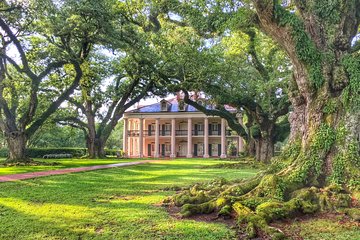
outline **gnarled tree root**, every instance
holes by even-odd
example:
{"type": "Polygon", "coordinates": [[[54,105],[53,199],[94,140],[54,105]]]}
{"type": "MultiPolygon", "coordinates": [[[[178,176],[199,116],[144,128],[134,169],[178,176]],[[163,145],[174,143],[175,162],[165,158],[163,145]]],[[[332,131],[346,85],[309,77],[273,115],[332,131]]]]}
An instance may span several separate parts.
{"type": "Polygon", "coordinates": [[[334,185],[322,188],[316,187],[304,187],[288,193],[286,189],[290,189],[294,186],[288,186],[275,175],[266,175],[264,176],[258,176],[249,180],[241,181],[229,182],[223,179],[218,179],[207,183],[194,185],[165,200],[164,203],[169,204],[173,204],[181,208],[180,214],[184,217],[188,217],[197,214],[206,214],[215,212],[220,216],[228,217],[235,216],[237,223],[242,232],[246,232],[247,238],[253,238],[257,236],[259,232],[264,233],[274,239],[281,239],[285,236],[281,231],[268,225],[271,221],[297,216],[303,214],[309,214],[321,211],[339,211],[345,213],[354,219],[359,221],[360,215],[360,210],[351,208],[351,195],[339,185],[334,185]]]}

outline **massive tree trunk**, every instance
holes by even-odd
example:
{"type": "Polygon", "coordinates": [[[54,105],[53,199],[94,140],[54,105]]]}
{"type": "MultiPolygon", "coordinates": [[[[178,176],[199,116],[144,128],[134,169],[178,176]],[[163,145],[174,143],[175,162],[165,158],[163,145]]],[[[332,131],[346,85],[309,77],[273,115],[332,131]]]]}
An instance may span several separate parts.
{"type": "Polygon", "coordinates": [[[26,155],[26,144],[27,140],[26,136],[23,132],[18,131],[14,132],[6,133],[5,135],[9,151],[9,155],[7,159],[6,158],[6,163],[19,162],[19,161],[24,162],[29,162],[30,160],[26,155]]]}
{"type": "Polygon", "coordinates": [[[96,158],[105,158],[106,156],[105,149],[105,143],[102,139],[97,137],[93,137],[87,136],[86,138],[87,142],[87,146],[88,150],[89,158],[95,159],[96,158]]]}
{"type": "Polygon", "coordinates": [[[342,179],[338,179],[340,162],[344,157],[345,152],[349,150],[349,146],[355,145],[358,150],[359,144],[358,135],[359,111],[354,109],[358,92],[354,83],[359,81],[360,74],[356,69],[360,66],[358,58],[351,51],[351,41],[356,33],[359,22],[359,14],[356,9],[356,3],[351,2],[338,5],[330,10],[335,17],[331,19],[318,15],[325,14],[314,9],[321,6],[313,5],[306,1],[296,1],[298,15],[293,14],[273,1],[254,1],[259,22],[258,23],[261,29],[279,43],[287,53],[294,66],[294,79],[290,99],[293,105],[293,111],[290,115],[291,133],[290,139],[292,144],[298,140],[300,147],[298,154],[293,156],[292,171],[284,171],[288,174],[299,174],[297,186],[306,185],[323,186],[330,182],[345,182],[350,181],[352,173],[348,170],[344,172],[342,179]]]}
{"type": "Polygon", "coordinates": [[[213,190],[214,182],[206,186],[196,186],[182,192],[173,199],[175,204],[182,207],[182,214],[186,216],[196,213],[218,211],[220,215],[230,215],[235,212],[239,223],[247,224],[246,231],[249,237],[255,237],[259,228],[273,239],[280,239],[283,234],[267,224],[274,220],[293,216],[300,213],[308,214],[318,211],[335,211],[339,209],[354,217],[359,214],[358,209],[352,209],[351,190],[360,191],[360,84],[360,49],[352,49],[351,42],[358,29],[360,20],[360,1],[335,1],[331,7],[323,7],[328,1],[295,1],[296,13],[287,9],[277,1],[267,0],[253,0],[257,23],[261,29],[279,43],[286,52],[293,63],[294,81],[289,96],[294,108],[289,119],[291,126],[290,144],[285,152],[265,171],[250,180],[238,183],[214,183],[223,186],[217,192],[213,190]]]}
{"type": "Polygon", "coordinates": [[[274,144],[273,140],[269,137],[262,137],[258,139],[255,139],[256,153],[256,160],[263,163],[269,163],[270,159],[274,156],[274,144]]]}

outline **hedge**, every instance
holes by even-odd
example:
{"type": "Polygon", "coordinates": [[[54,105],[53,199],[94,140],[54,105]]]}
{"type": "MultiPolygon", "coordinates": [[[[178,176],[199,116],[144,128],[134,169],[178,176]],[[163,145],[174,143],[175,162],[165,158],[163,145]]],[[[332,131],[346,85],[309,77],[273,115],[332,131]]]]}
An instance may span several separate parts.
{"type": "MultiPolygon", "coordinates": [[[[41,158],[45,155],[54,154],[70,154],[74,157],[81,157],[86,155],[87,153],[87,149],[85,148],[28,148],[30,149],[26,149],[26,155],[31,158],[41,158]]],[[[105,149],[106,155],[111,155],[116,156],[117,154],[115,153],[119,152],[122,153],[122,150],[109,149],[105,149]]],[[[0,149],[0,157],[5,159],[8,155],[8,149],[4,148],[0,149]]]]}

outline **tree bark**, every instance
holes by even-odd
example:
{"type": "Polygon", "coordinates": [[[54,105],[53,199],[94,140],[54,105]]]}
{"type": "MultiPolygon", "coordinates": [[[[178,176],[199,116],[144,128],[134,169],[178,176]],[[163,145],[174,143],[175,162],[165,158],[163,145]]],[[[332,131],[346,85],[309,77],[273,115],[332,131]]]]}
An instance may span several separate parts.
{"type": "Polygon", "coordinates": [[[6,133],[6,139],[9,151],[9,155],[7,159],[6,158],[6,163],[21,162],[27,162],[32,161],[26,155],[26,144],[27,140],[26,136],[23,132],[18,131],[14,132],[6,133]]]}
{"type": "Polygon", "coordinates": [[[105,147],[105,142],[100,138],[94,137],[96,138],[92,138],[88,136],[87,137],[87,146],[88,150],[89,158],[93,159],[100,158],[106,158],[105,147]]]}
{"type": "Polygon", "coordinates": [[[347,183],[358,171],[354,168],[354,163],[348,155],[351,145],[355,148],[353,155],[359,157],[359,137],[358,128],[360,121],[358,110],[353,110],[356,104],[351,98],[358,98],[358,87],[349,85],[359,79],[358,69],[360,64],[357,57],[351,50],[351,41],[357,32],[360,20],[360,15],[357,7],[358,1],[345,2],[332,9],[334,15],[339,14],[337,19],[322,18],[314,7],[305,1],[295,1],[298,15],[292,13],[274,1],[267,1],[253,0],[257,12],[259,28],[276,41],[285,51],[293,64],[294,76],[289,97],[293,105],[293,110],[289,118],[291,126],[290,145],[299,140],[300,146],[299,153],[292,159],[293,163],[289,169],[282,172],[289,174],[294,171],[298,172],[297,181],[309,186],[324,186],[330,182],[347,183]],[[347,94],[343,95],[346,88],[347,94]]]}
{"type": "Polygon", "coordinates": [[[266,164],[270,162],[270,160],[274,155],[274,143],[271,139],[271,138],[266,137],[264,138],[260,138],[255,140],[256,150],[256,160],[258,161],[266,164]]]}

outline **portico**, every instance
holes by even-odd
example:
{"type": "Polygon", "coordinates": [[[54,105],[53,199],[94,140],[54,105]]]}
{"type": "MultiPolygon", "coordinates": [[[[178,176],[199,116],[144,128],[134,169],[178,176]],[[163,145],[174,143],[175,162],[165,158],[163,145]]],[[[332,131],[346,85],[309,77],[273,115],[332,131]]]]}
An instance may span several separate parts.
{"type": "MultiPolygon", "coordinates": [[[[124,128],[123,143],[125,154],[129,157],[152,157],[156,158],[163,157],[185,157],[189,158],[194,157],[219,157],[223,158],[227,157],[227,146],[232,142],[236,143],[238,152],[243,150],[242,139],[233,132],[228,129],[226,121],[218,117],[209,117],[202,113],[193,109],[186,108],[193,111],[156,111],[152,112],[145,107],[125,113],[124,120],[124,128]]],[[[168,104],[174,105],[174,101],[168,104]]]]}

